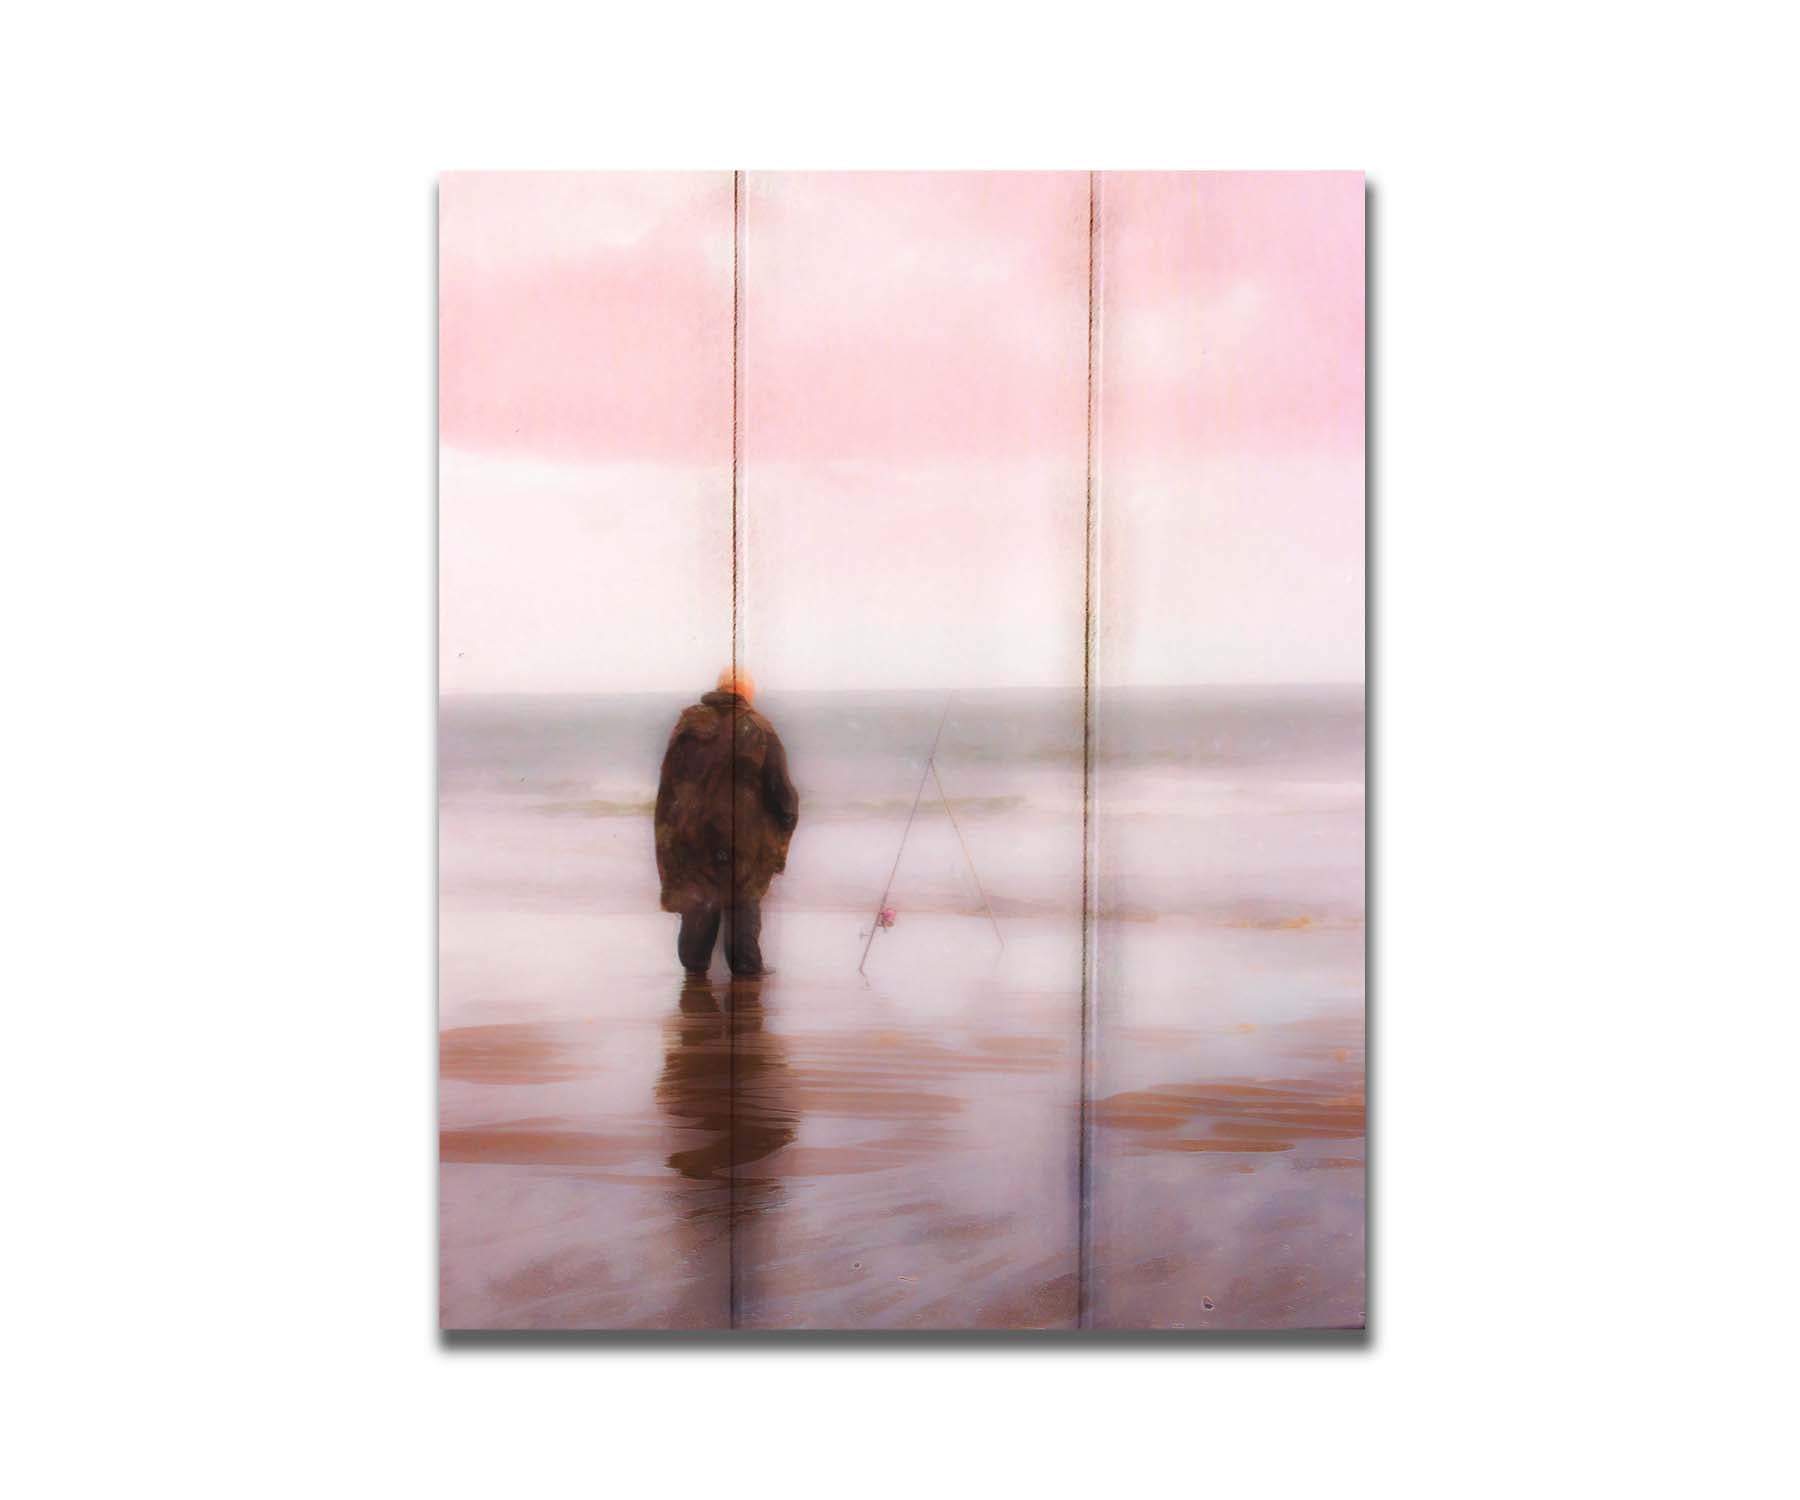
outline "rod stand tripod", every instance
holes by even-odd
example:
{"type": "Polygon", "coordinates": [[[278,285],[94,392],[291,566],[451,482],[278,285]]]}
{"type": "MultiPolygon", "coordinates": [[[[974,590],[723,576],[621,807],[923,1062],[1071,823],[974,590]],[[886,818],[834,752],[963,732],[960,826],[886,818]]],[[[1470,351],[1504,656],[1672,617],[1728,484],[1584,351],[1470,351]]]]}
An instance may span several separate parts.
{"type": "Polygon", "coordinates": [[[919,808],[927,780],[935,785],[981,899],[982,905],[1002,951],[1005,943],[951,802],[935,763],[935,759],[950,707],[947,700],[932,743],[887,882],[876,906],[858,972],[863,974],[876,935],[885,925],[883,918],[887,911],[887,901],[897,875],[908,837],[919,808]]]}

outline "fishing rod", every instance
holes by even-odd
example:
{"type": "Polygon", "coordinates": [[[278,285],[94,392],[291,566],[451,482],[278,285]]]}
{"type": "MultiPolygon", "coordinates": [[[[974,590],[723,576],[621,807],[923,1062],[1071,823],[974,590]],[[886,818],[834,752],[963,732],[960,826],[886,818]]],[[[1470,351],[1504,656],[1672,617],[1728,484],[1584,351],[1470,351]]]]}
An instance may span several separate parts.
{"type": "Polygon", "coordinates": [[[923,794],[927,780],[935,782],[990,922],[1003,950],[1004,940],[948,795],[934,763],[952,701],[947,697],[925,764],[887,882],[877,903],[858,971],[863,975],[876,933],[893,922],[887,904],[923,794]]]}
{"type": "Polygon", "coordinates": [[[1004,939],[969,850],[966,840],[955,814],[952,802],[933,760],[930,764],[931,774],[957,837],[983,906],[1001,948],[1005,946],[1004,939]]]}
{"type": "Polygon", "coordinates": [[[858,969],[859,974],[863,972],[876,932],[881,929],[883,912],[903,855],[905,843],[916,815],[926,782],[931,773],[932,765],[948,714],[951,701],[947,698],[921,777],[893,865],[874,914],[869,935],[858,969]]]}

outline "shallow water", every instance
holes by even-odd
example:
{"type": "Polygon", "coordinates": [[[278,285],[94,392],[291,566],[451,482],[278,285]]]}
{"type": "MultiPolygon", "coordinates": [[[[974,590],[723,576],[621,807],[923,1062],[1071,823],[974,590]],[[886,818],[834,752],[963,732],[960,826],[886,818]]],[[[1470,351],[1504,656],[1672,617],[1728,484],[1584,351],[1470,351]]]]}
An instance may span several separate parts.
{"type": "MultiPolygon", "coordinates": [[[[899,925],[876,936],[865,978],[856,968],[943,699],[768,699],[804,799],[789,869],[765,906],[765,954],[779,972],[755,984],[685,982],[673,957],[675,918],[658,911],[647,802],[675,700],[447,700],[442,721],[441,1298],[446,1327],[972,1328],[1073,1326],[1078,1315],[1082,1093],[1080,704],[1066,695],[1005,695],[954,704],[939,759],[956,821],[927,801],[894,885],[899,925]]],[[[1097,851],[1086,1320],[1097,1327],[1355,1326],[1363,1316],[1362,762],[1359,696],[1238,692],[1102,698],[1094,820],[1097,851]]]]}

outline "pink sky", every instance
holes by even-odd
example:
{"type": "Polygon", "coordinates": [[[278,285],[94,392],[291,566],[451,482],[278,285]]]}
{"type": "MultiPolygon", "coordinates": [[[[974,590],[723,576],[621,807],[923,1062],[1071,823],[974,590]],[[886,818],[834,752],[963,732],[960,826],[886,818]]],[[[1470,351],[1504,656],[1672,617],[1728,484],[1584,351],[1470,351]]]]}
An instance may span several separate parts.
{"type": "Polygon", "coordinates": [[[1360,173],[1121,174],[1104,176],[1105,414],[1108,452],[1353,451],[1360,458],[1363,436],[1363,181],[1360,173]]]}
{"type": "MultiPolygon", "coordinates": [[[[749,174],[744,178],[742,432],[749,646],[767,680],[799,686],[995,685],[1078,680],[1081,509],[1085,487],[1088,183],[1087,174],[749,174]]],[[[714,605],[674,606],[720,587],[711,550],[729,528],[732,182],[725,174],[450,176],[440,190],[445,690],[683,684],[719,652],[714,605]],[[669,659],[614,649],[624,621],[650,622],[669,659]]],[[[1109,616],[1102,673],[1121,681],[1358,680],[1362,653],[1362,177],[1354,174],[1107,174],[1102,189],[1101,521],[1109,616]]]]}
{"type": "Polygon", "coordinates": [[[455,174],[440,186],[440,434],[444,446],[547,460],[657,459],[692,462],[729,460],[731,409],[731,175],[455,174]]]}

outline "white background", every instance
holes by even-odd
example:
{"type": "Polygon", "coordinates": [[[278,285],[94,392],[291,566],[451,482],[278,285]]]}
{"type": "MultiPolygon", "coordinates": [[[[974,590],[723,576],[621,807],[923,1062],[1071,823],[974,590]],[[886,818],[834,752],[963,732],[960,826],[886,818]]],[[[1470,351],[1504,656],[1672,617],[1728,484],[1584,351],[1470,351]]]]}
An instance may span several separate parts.
{"type": "Polygon", "coordinates": [[[18,1493],[993,1494],[1769,1493],[1792,1482],[1794,1099],[1796,326],[1792,47],[1773,7],[1104,7],[672,8],[663,21],[596,6],[38,7],[11,17],[0,98],[7,152],[0,347],[4,370],[5,984],[7,1465],[18,1493]],[[432,1180],[433,174],[455,166],[1364,167],[1373,181],[1373,1297],[1367,1342],[882,1344],[445,1349],[434,1331],[432,1180]]]}

